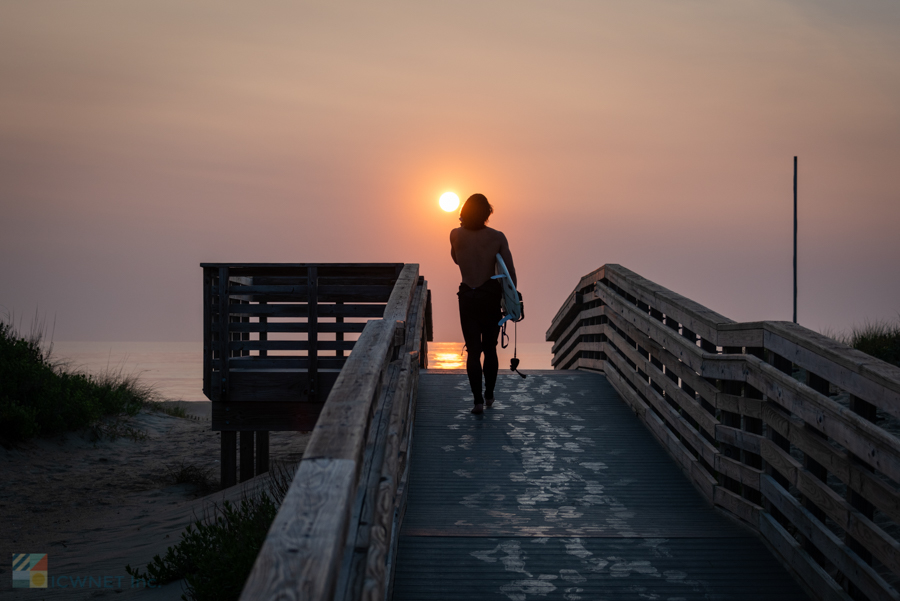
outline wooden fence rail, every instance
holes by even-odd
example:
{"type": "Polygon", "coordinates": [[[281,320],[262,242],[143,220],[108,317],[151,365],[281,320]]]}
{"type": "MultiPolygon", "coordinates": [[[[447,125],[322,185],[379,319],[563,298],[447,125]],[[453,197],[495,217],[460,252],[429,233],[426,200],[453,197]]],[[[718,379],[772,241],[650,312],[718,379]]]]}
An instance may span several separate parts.
{"type": "Polygon", "coordinates": [[[600,370],[711,501],[757,530],[820,599],[899,599],[900,557],[900,369],[790,322],[737,323],[617,265],[608,264],[582,278],[560,309],[546,334],[552,346],[554,368],[600,370]]]}
{"type": "Polygon", "coordinates": [[[405,502],[408,459],[420,364],[425,367],[426,340],[430,340],[430,298],[425,281],[418,275],[418,265],[406,264],[399,273],[379,319],[367,322],[334,383],[321,411],[301,462],[240,597],[248,601],[262,599],[383,600],[388,593],[399,526],[405,502]]]}

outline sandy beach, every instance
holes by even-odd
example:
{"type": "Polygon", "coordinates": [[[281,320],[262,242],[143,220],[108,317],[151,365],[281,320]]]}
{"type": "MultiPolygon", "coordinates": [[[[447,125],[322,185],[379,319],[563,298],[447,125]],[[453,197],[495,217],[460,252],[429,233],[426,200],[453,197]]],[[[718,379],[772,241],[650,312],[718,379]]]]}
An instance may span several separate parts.
{"type": "MultiPolygon", "coordinates": [[[[0,565],[0,599],[90,599],[103,598],[180,599],[183,590],[180,581],[157,589],[132,588],[132,578],[125,572],[125,564],[142,567],[178,540],[183,529],[215,502],[234,500],[265,483],[266,474],[219,492],[219,433],[210,429],[208,402],[180,402],[189,413],[189,418],[178,418],[159,412],[143,411],[125,424],[138,432],[138,436],[92,441],[87,431],[31,441],[15,449],[0,448],[0,470],[3,482],[0,498],[3,561],[0,565]],[[48,553],[50,589],[12,589],[10,556],[14,553],[48,553]],[[209,474],[214,492],[204,491],[199,485],[174,483],[173,473],[183,466],[192,466],[209,474]]],[[[271,432],[270,451],[272,461],[299,463],[309,435],[295,432],[271,432]]]]}

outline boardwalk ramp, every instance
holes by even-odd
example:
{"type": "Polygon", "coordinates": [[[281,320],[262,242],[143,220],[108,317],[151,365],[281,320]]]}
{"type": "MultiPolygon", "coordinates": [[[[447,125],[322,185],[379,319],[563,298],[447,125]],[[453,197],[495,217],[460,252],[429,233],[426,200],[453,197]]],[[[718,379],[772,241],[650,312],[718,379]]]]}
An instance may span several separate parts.
{"type": "Polygon", "coordinates": [[[514,375],[500,375],[495,406],[480,417],[469,414],[471,396],[465,374],[428,372],[420,376],[407,504],[400,537],[393,586],[393,600],[493,599],[519,601],[531,599],[699,599],[794,600],[808,597],[754,533],[713,507],[698,491],[601,374],[579,371],[531,372],[526,380],[514,375]]]}
{"type": "MultiPolygon", "coordinates": [[[[427,285],[415,264],[405,264],[377,318],[349,325],[362,329],[321,410],[304,456],[242,593],[241,600],[296,598],[343,601],[397,599],[796,599],[900,601],[900,369],[796,324],[773,321],[738,323],[618,265],[607,264],[581,278],[550,323],[554,372],[501,376],[496,407],[478,417],[469,414],[470,395],[464,373],[423,372],[430,335],[427,285]]],[[[218,272],[219,321],[208,324],[224,364],[265,363],[262,335],[274,325],[261,321],[276,299],[245,298],[250,286],[276,284],[225,278],[218,272]],[[261,315],[244,322],[245,311],[261,315]]],[[[296,306],[276,309],[307,317],[291,330],[308,331],[310,315],[325,315],[302,301],[306,285],[289,296],[296,306]]],[[[332,322],[324,322],[335,336],[348,324],[337,317],[351,299],[331,300],[332,322]]],[[[327,341],[337,353],[348,341],[327,341]]]]}

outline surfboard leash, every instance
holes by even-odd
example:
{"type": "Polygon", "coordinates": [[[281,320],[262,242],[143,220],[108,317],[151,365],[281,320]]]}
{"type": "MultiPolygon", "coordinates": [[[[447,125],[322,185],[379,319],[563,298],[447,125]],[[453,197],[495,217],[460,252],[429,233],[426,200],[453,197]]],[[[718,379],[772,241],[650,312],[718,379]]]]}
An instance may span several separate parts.
{"type": "MultiPolygon", "coordinates": [[[[517,369],[520,361],[517,357],[517,322],[514,321],[514,356],[511,360],[510,366],[510,370],[516,373],[524,379],[528,377],[526,376],[528,375],[520,373],[517,369]]],[[[504,336],[505,334],[505,323],[504,325],[504,336]]]]}

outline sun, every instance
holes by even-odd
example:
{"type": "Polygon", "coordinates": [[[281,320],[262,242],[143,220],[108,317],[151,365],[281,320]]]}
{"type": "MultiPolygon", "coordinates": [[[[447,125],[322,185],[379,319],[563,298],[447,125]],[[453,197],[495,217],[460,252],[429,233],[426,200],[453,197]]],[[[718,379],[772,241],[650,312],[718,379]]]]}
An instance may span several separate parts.
{"type": "Polygon", "coordinates": [[[439,204],[444,211],[451,212],[457,209],[459,205],[459,197],[455,193],[451,192],[447,192],[440,196],[439,204]]]}

